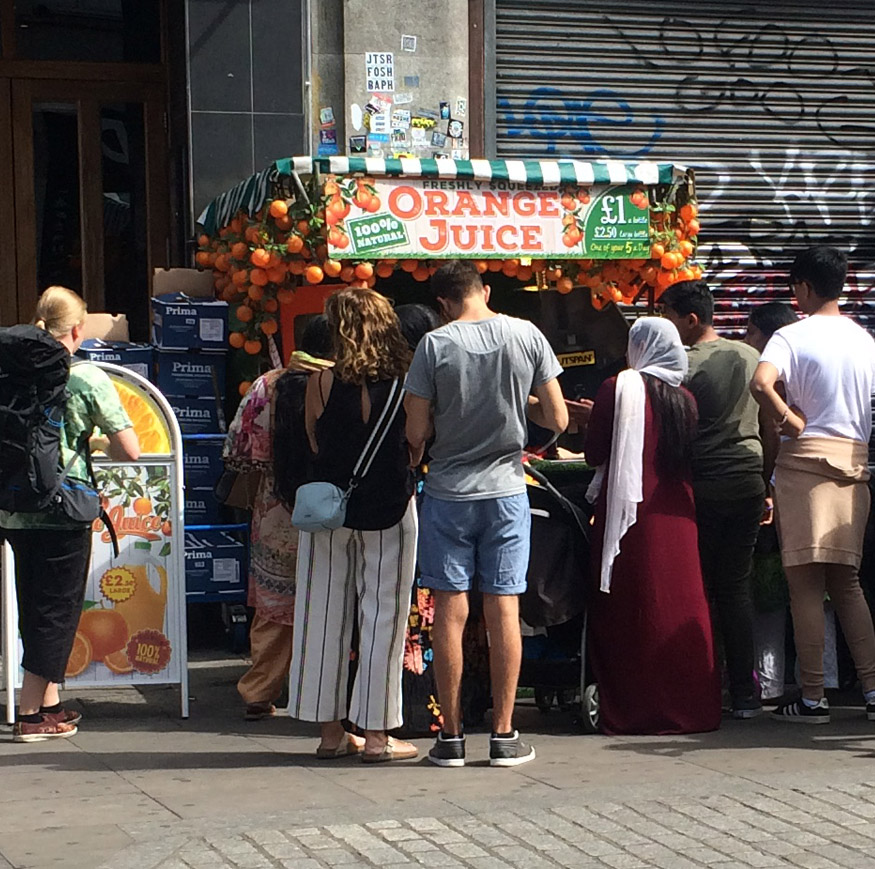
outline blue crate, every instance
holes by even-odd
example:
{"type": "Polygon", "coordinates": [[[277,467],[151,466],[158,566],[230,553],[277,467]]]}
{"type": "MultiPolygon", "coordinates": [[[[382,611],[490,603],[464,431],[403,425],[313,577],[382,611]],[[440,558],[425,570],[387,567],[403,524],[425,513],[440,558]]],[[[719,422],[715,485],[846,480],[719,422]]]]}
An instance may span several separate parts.
{"type": "Polygon", "coordinates": [[[216,500],[213,488],[186,488],[184,494],[184,511],[185,527],[221,524],[223,517],[222,505],[216,500]]]}
{"type": "Polygon", "coordinates": [[[225,435],[207,434],[197,434],[195,435],[183,435],[183,449],[184,485],[189,489],[213,488],[225,468],[222,459],[222,452],[225,440],[225,435]]]}
{"type": "Polygon", "coordinates": [[[225,421],[224,412],[220,401],[215,397],[211,395],[207,397],[171,396],[165,396],[179,422],[180,428],[183,434],[213,434],[225,430],[225,421]]]}
{"type": "Polygon", "coordinates": [[[247,594],[248,554],[248,525],[193,526],[185,528],[185,557],[186,595],[189,602],[245,602],[247,594]]]}
{"type": "Polygon", "coordinates": [[[147,379],[151,380],[152,374],[153,349],[150,345],[125,342],[104,341],[97,339],[88,339],[83,341],[76,355],[82,358],[92,361],[106,362],[116,364],[134,371],[147,379]]]}

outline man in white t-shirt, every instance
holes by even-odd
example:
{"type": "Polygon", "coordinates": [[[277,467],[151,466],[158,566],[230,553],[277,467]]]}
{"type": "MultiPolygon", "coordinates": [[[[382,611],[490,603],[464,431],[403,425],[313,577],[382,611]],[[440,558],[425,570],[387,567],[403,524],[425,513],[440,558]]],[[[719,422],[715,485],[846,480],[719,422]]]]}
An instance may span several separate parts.
{"type": "Polygon", "coordinates": [[[841,314],[839,302],[848,269],[843,252],[828,246],[815,246],[798,254],[790,270],[790,285],[805,319],[777,330],[767,344],[750,387],[764,411],[774,417],[786,439],[781,444],[775,470],[777,524],[790,593],[796,645],[802,680],[802,699],[778,707],[772,715],[782,720],[803,723],[828,723],[831,715],[823,693],[824,595],[827,591],[838,615],[863,686],[868,720],[875,721],[875,635],[871,614],[859,584],[858,573],[870,503],[868,484],[868,444],[871,432],[871,397],[875,380],[875,341],[865,330],[841,314]],[[779,380],[784,386],[786,401],[775,388],[779,380]]]}

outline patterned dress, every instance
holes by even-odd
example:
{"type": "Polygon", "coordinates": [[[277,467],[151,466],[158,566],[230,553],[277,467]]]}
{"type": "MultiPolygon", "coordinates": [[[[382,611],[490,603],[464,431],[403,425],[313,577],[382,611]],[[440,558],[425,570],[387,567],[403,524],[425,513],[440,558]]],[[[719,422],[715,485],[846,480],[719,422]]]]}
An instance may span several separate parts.
{"type": "Polygon", "coordinates": [[[273,452],[272,440],[274,395],[276,382],[287,369],[275,369],[257,379],[245,396],[230,427],[223,455],[228,466],[240,471],[261,470],[262,476],[254,503],[251,524],[248,604],[263,618],[276,624],[293,625],[296,586],[295,573],[298,544],[298,531],[292,527],[290,513],[274,493],[273,452]]]}

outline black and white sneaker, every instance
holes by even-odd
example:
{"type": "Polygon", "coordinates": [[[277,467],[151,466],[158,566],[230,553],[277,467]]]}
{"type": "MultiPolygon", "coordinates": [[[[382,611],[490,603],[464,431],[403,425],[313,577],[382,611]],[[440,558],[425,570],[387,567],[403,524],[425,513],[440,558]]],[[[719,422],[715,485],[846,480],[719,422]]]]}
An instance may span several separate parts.
{"type": "Polygon", "coordinates": [[[822,698],[814,708],[806,705],[801,699],[779,706],[771,713],[772,717],[780,720],[794,723],[817,724],[828,724],[830,720],[830,712],[827,698],[822,698]]]}
{"type": "Polygon", "coordinates": [[[428,755],[428,760],[435,765],[442,767],[465,767],[465,737],[445,738],[441,731],[428,755]]]}
{"type": "Polygon", "coordinates": [[[870,721],[875,721],[875,702],[867,703],[866,708],[867,719],[870,721]]]}
{"type": "Polygon", "coordinates": [[[515,730],[512,737],[505,737],[491,736],[490,741],[490,766],[501,767],[510,767],[526,763],[535,759],[536,755],[534,747],[524,742],[520,737],[519,732],[515,730]]]}

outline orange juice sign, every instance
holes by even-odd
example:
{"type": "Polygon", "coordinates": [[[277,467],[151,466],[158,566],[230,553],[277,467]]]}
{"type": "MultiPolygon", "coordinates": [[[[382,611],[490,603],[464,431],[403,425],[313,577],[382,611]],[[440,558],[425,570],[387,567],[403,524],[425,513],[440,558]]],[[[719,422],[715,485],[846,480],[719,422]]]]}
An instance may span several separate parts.
{"type": "Polygon", "coordinates": [[[374,194],[367,210],[354,203],[343,228],[349,240],[341,246],[330,243],[342,257],[443,258],[469,257],[488,258],[532,257],[537,259],[590,258],[612,259],[650,257],[649,210],[630,198],[639,188],[634,185],[599,185],[592,187],[550,188],[512,182],[447,179],[400,179],[378,178],[373,183],[374,194]],[[373,211],[373,203],[379,203],[379,210],[373,211]]]}

